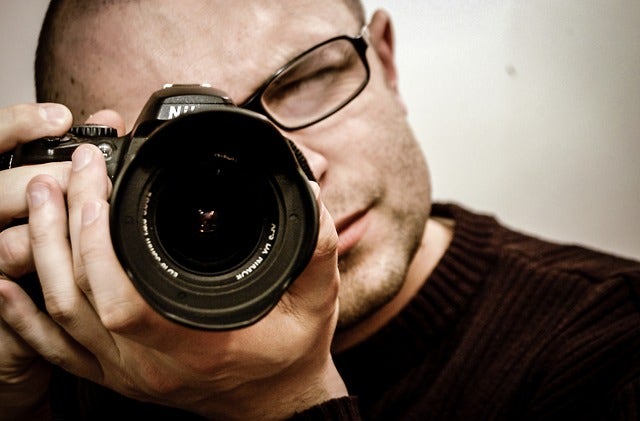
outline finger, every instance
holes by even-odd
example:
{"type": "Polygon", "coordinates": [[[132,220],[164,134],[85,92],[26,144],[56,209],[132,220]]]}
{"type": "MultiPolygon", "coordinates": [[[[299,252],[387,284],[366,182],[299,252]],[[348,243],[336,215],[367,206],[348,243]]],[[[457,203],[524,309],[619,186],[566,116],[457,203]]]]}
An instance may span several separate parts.
{"type": "Polygon", "coordinates": [[[97,381],[103,378],[101,368],[92,354],[79,344],[58,325],[54,322],[44,313],[40,312],[25,292],[16,284],[10,281],[0,280],[0,317],[22,340],[47,360],[76,375],[97,381]]]}
{"type": "Polygon", "coordinates": [[[309,310],[326,310],[326,306],[334,306],[337,299],[339,283],[339,273],[337,263],[337,255],[338,237],[332,217],[319,198],[319,186],[314,182],[310,183],[318,201],[319,213],[319,230],[317,244],[313,255],[308,265],[295,282],[289,287],[287,296],[291,299],[289,304],[295,306],[292,308],[301,308],[309,310]]]}
{"type": "Polygon", "coordinates": [[[47,174],[53,177],[65,192],[67,187],[71,166],[70,162],[57,162],[39,165],[21,167],[0,171],[0,227],[5,227],[15,219],[25,217],[27,213],[26,187],[30,180],[37,175],[42,174],[47,174]]]}
{"type": "Polygon", "coordinates": [[[17,105],[0,109],[0,153],[14,148],[17,144],[47,136],[58,136],[64,134],[70,127],[72,123],[72,115],[68,108],[61,104],[49,103],[44,103],[40,104],[25,104],[17,105]]]}
{"type": "Polygon", "coordinates": [[[9,276],[10,278],[15,279],[20,277],[35,270],[29,239],[29,230],[27,224],[23,224],[8,228],[0,232],[0,271],[9,276]]]}
{"type": "Polygon", "coordinates": [[[27,190],[30,224],[29,222],[30,240],[36,268],[40,276],[44,295],[47,302],[47,308],[53,316],[61,312],[57,307],[66,308],[75,306],[77,302],[81,300],[81,296],[73,281],[73,270],[71,266],[71,252],[67,232],[67,224],[64,199],[62,192],[54,181],[49,176],[41,175],[35,177],[28,185],[27,190]]]}
{"type": "Polygon", "coordinates": [[[106,200],[109,193],[109,182],[106,173],[106,167],[102,153],[93,145],[81,145],[74,152],[72,158],[72,171],[69,182],[67,197],[69,220],[69,232],[73,253],[74,269],[76,277],[76,284],[83,290],[90,300],[93,300],[80,254],[79,238],[82,225],[82,210],[85,204],[97,200],[106,200]]]}
{"type": "Polygon", "coordinates": [[[115,128],[117,131],[119,136],[125,135],[125,125],[124,120],[117,111],[109,110],[102,110],[93,114],[87,119],[86,124],[99,124],[104,125],[115,128]]]}
{"type": "Polygon", "coordinates": [[[48,176],[36,176],[28,186],[29,222],[30,240],[35,264],[40,281],[47,311],[54,320],[81,344],[91,351],[102,349],[106,352],[113,348],[112,340],[101,324],[95,312],[85,296],[75,283],[72,255],[68,237],[66,206],[62,192],[56,182],[48,176]]]}
{"type": "MultiPolygon", "coordinates": [[[[9,355],[17,359],[22,359],[26,361],[37,356],[37,354],[33,348],[24,342],[24,340],[8,326],[4,320],[0,316],[0,337],[3,339],[0,342],[0,355],[4,356],[9,355]]],[[[1,279],[0,282],[4,282],[1,279]]]]}
{"type": "Polygon", "coordinates": [[[109,228],[109,207],[105,200],[98,200],[86,202],[82,210],[82,228],[79,239],[82,263],[89,284],[86,288],[91,291],[96,308],[103,324],[108,330],[127,335],[135,334],[146,329],[148,334],[148,326],[160,326],[166,322],[155,313],[139,294],[120,265],[112,245],[109,228]]]}
{"type": "Polygon", "coordinates": [[[72,245],[76,283],[90,301],[106,329],[120,333],[131,333],[143,326],[148,326],[149,321],[148,317],[154,318],[155,314],[137,292],[119,263],[112,246],[109,228],[108,206],[107,201],[109,184],[106,175],[104,160],[100,151],[93,146],[84,145],[77,148],[73,155],[73,170],[70,178],[67,199],[69,210],[69,231],[72,245]]]}
{"type": "Polygon", "coordinates": [[[320,186],[315,182],[309,182],[309,184],[314,193],[319,209],[319,230],[318,239],[314,256],[324,261],[328,259],[332,261],[337,261],[338,234],[335,228],[335,224],[331,215],[320,198],[320,186]]]}

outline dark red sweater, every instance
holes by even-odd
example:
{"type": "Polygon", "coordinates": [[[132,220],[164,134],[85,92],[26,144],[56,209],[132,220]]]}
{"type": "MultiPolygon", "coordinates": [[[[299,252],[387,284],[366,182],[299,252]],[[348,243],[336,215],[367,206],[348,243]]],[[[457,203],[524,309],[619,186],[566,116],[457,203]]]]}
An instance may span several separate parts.
{"type": "Polygon", "coordinates": [[[474,214],[456,206],[435,205],[433,214],[455,219],[455,236],[449,249],[422,289],[404,311],[377,334],[355,348],[336,356],[336,363],[350,391],[359,400],[342,400],[318,407],[300,416],[313,418],[314,411],[324,411],[323,418],[356,417],[358,408],[364,419],[397,420],[484,420],[491,419],[534,420],[640,419],[640,264],[574,246],[563,246],[537,240],[502,227],[493,218],[474,214]]]}

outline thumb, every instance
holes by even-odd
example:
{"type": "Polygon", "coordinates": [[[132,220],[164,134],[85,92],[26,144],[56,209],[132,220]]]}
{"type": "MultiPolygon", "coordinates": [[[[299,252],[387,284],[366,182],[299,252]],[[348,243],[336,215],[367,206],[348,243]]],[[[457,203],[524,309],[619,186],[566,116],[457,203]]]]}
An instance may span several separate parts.
{"type": "Polygon", "coordinates": [[[292,306],[303,306],[310,310],[326,310],[326,306],[334,306],[337,299],[340,278],[338,269],[337,256],[338,237],[333,219],[319,197],[319,187],[315,182],[310,183],[318,201],[319,215],[319,230],[317,244],[313,255],[308,265],[299,277],[289,288],[288,293],[292,299],[292,306]]]}

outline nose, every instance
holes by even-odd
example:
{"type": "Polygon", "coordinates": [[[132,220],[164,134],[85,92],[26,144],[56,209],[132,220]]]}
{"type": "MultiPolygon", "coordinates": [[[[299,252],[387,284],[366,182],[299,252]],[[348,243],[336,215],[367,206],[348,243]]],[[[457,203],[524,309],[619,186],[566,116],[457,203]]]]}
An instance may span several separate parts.
{"type": "Polygon", "coordinates": [[[325,156],[317,151],[309,147],[298,141],[294,141],[296,146],[304,156],[317,182],[320,184],[324,175],[328,167],[328,162],[325,156]]]}

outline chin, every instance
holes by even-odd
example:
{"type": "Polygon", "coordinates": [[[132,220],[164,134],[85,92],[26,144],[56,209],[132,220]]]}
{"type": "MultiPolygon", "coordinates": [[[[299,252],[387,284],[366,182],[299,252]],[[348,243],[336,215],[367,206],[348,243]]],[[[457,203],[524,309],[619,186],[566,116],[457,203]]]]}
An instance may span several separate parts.
{"type": "Polygon", "coordinates": [[[343,330],[350,328],[370,317],[393,299],[403,286],[409,258],[401,253],[394,253],[377,249],[375,254],[366,254],[362,251],[348,254],[341,258],[339,264],[341,276],[341,282],[339,296],[340,306],[338,322],[338,329],[343,330]]]}
{"type": "Polygon", "coordinates": [[[404,285],[409,267],[421,243],[428,214],[420,212],[396,212],[382,213],[383,218],[371,224],[368,232],[357,246],[339,258],[339,267],[341,278],[339,295],[340,305],[338,327],[341,331],[350,328],[374,315],[396,297],[404,285]],[[375,228],[386,227],[383,231],[375,228]]]}

